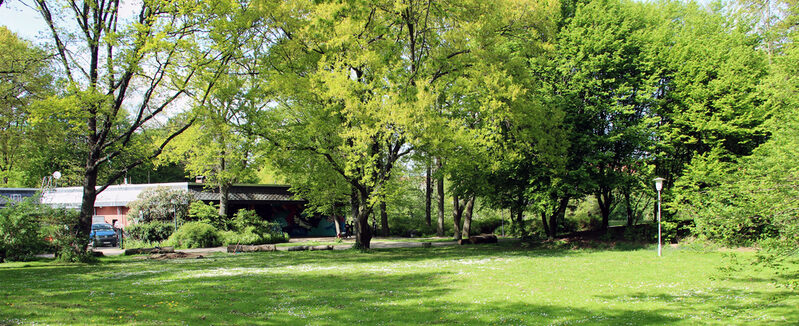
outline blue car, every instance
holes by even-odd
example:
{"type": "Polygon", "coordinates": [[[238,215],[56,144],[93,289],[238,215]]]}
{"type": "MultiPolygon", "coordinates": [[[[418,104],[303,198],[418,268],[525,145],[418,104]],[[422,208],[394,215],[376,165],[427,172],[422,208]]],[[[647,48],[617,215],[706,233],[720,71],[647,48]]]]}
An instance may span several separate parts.
{"type": "Polygon", "coordinates": [[[92,224],[90,236],[91,240],[92,247],[99,247],[107,245],[113,247],[117,246],[118,242],[117,233],[110,224],[103,223],[99,224],[92,224]]]}

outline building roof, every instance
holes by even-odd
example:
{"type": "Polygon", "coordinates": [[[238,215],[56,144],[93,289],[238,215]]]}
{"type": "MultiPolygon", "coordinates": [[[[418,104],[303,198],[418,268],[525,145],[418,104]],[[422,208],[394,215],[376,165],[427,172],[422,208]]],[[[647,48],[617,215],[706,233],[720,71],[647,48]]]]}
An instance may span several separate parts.
{"type": "MultiPolygon", "coordinates": [[[[112,185],[98,194],[94,207],[127,206],[129,202],[136,200],[139,194],[146,189],[157,187],[166,187],[189,191],[196,199],[206,201],[219,201],[218,188],[207,188],[205,184],[181,182],[177,183],[137,184],[112,185]]],[[[306,201],[295,198],[289,190],[289,186],[283,185],[234,185],[230,188],[229,201],[234,202],[295,202],[300,203],[306,201]]],[[[53,206],[69,208],[79,208],[82,200],[82,187],[63,187],[53,189],[43,194],[42,203],[49,204],[53,206]]]]}
{"type": "Polygon", "coordinates": [[[22,199],[22,198],[34,196],[39,189],[35,188],[0,188],[0,207],[4,206],[10,201],[14,202],[22,199]]]}
{"type": "MultiPolygon", "coordinates": [[[[297,198],[289,190],[289,186],[285,185],[246,185],[240,184],[231,186],[228,196],[228,200],[232,202],[238,201],[251,202],[305,202],[305,200],[297,198]]],[[[196,199],[206,201],[220,201],[219,188],[208,188],[203,184],[197,184],[193,183],[189,185],[189,191],[193,194],[196,199]]]]}
{"type": "MultiPolygon", "coordinates": [[[[102,207],[125,206],[130,202],[136,199],[139,194],[145,189],[157,187],[167,187],[181,190],[188,190],[188,183],[183,182],[179,183],[136,184],[112,185],[97,195],[94,207],[102,207]]],[[[79,208],[81,204],[83,191],[81,187],[62,187],[49,190],[43,194],[42,203],[49,204],[53,206],[69,208],[79,208]]]]}

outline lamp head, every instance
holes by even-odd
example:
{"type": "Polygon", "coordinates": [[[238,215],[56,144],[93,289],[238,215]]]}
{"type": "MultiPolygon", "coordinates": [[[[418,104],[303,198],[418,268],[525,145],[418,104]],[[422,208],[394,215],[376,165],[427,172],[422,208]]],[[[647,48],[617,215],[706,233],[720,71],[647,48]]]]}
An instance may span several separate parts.
{"type": "Polygon", "coordinates": [[[663,181],[666,179],[659,177],[654,179],[656,188],[656,189],[659,193],[662,189],[663,187],[663,181]]]}

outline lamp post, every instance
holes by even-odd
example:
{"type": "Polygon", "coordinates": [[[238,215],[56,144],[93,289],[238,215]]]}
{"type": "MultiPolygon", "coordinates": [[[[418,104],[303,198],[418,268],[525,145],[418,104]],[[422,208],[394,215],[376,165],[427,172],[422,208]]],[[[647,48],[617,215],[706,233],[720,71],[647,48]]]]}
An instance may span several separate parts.
{"type": "Polygon", "coordinates": [[[662,256],[661,233],[661,191],[663,186],[663,182],[665,179],[659,177],[654,179],[656,188],[658,195],[658,210],[657,214],[658,226],[658,257],[662,256]]]}
{"type": "Polygon", "coordinates": [[[55,171],[52,175],[52,176],[54,179],[54,188],[57,188],[57,180],[59,180],[62,175],[59,171],[55,171]]]}
{"type": "Polygon", "coordinates": [[[171,209],[173,217],[174,226],[174,230],[177,231],[178,227],[177,214],[177,205],[178,203],[176,199],[172,198],[170,201],[171,205],[171,209]]]}

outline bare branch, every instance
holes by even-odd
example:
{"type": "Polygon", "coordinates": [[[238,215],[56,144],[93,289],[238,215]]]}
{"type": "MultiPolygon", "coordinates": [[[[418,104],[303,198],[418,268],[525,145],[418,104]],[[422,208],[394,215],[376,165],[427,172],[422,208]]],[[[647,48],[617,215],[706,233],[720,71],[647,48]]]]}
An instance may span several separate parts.
{"type": "Polygon", "coordinates": [[[159,156],[163,151],[170,141],[181,134],[191,126],[195,121],[195,119],[192,119],[185,125],[165,139],[154,153],[149,156],[145,157],[139,159],[134,162],[127,165],[121,170],[112,175],[106,182],[105,184],[98,189],[97,194],[101,193],[103,191],[127,173],[131,169],[145,162],[153,159],[159,156]]]}

